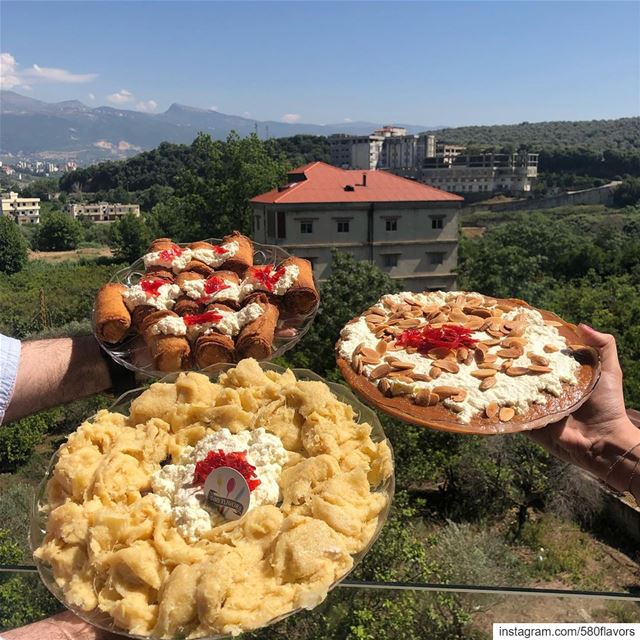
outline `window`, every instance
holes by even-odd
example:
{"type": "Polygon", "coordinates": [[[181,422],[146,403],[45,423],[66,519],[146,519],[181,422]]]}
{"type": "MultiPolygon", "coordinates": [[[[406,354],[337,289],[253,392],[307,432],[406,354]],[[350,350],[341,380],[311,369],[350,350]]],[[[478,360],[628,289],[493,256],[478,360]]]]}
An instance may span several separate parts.
{"type": "Polygon", "coordinates": [[[313,222],[311,221],[302,221],[300,224],[300,233],[303,234],[309,234],[313,233],[313,222]]]}
{"type": "Polygon", "coordinates": [[[385,224],[386,231],[397,231],[397,219],[386,219],[385,224]]]}
{"type": "Polygon", "coordinates": [[[429,261],[431,265],[439,265],[443,263],[446,255],[444,252],[435,252],[431,253],[428,253],[429,261]]]}
{"type": "Polygon", "coordinates": [[[260,229],[260,216],[254,216],[254,227],[255,231],[259,231],[260,229]]]}
{"type": "Polygon", "coordinates": [[[432,229],[443,229],[444,223],[444,217],[441,216],[437,217],[433,217],[432,215],[431,220],[432,229]]]}
{"type": "Polygon", "coordinates": [[[278,239],[286,239],[286,219],[284,211],[277,211],[277,235],[278,239]]]}
{"type": "Polygon", "coordinates": [[[349,231],[349,221],[338,221],[337,224],[337,232],[340,233],[348,233],[349,231]]]}
{"type": "Polygon", "coordinates": [[[275,213],[273,210],[269,210],[267,214],[267,236],[271,238],[275,238],[275,213]]]}
{"type": "Polygon", "coordinates": [[[383,254],[383,266],[389,268],[398,266],[398,259],[400,254],[383,254]]]}

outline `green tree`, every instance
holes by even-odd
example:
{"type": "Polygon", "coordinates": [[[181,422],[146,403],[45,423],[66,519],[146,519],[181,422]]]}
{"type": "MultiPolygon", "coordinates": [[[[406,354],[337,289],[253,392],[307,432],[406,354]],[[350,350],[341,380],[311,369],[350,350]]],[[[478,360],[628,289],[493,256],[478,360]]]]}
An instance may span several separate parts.
{"type": "Polygon", "coordinates": [[[6,274],[10,274],[18,272],[24,267],[27,262],[28,256],[27,250],[28,246],[25,238],[21,232],[19,226],[8,216],[0,215],[0,271],[6,274]]]}
{"type": "Polygon", "coordinates": [[[632,206],[640,203],[640,177],[635,177],[627,176],[623,182],[618,187],[614,193],[614,204],[617,206],[622,207],[631,205],[632,206]]]}
{"type": "Polygon", "coordinates": [[[339,336],[341,328],[353,317],[361,313],[380,298],[384,294],[403,290],[401,284],[374,265],[364,262],[358,262],[348,254],[334,250],[332,256],[332,274],[321,287],[321,308],[309,333],[304,337],[300,346],[288,359],[296,366],[310,368],[319,373],[335,375],[335,361],[334,346],[339,336]]]}
{"type": "Polygon", "coordinates": [[[153,234],[151,229],[143,216],[135,216],[131,212],[112,224],[111,243],[116,257],[129,262],[132,262],[141,257],[146,251],[152,239],[153,234]]]}
{"type": "Polygon", "coordinates": [[[42,217],[42,221],[39,226],[36,239],[38,249],[42,251],[63,251],[75,249],[82,236],[82,230],[80,224],[65,213],[59,212],[52,212],[42,217]]]}

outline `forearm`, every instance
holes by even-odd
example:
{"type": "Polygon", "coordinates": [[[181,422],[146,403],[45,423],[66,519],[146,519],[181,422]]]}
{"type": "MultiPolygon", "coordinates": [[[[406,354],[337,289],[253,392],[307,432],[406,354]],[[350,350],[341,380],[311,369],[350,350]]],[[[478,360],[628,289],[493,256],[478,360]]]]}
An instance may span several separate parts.
{"type": "Polygon", "coordinates": [[[592,466],[591,471],[610,486],[620,492],[631,492],[639,503],[640,501],[640,430],[627,417],[620,420],[614,429],[594,446],[592,450],[592,466]]]}
{"type": "Polygon", "coordinates": [[[15,420],[33,413],[108,389],[111,385],[108,369],[100,353],[100,348],[92,335],[83,337],[30,341],[23,343],[14,391],[5,415],[4,421],[15,420]]]}

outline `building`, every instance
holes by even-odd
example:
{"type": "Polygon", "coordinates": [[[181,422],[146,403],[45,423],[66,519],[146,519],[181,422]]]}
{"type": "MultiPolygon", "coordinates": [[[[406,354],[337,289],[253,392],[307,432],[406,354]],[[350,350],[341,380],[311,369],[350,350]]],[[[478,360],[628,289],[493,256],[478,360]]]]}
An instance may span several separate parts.
{"type": "Polygon", "coordinates": [[[253,237],[259,242],[279,245],[293,254],[311,261],[317,279],[324,280],[330,275],[332,249],[337,248],[350,254],[358,260],[375,264],[395,278],[403,280],[407,290],[417,291],[455,288],[458,236],[458,214],[463,198],[381,170],[343,170],[321,162],[314,162],[289,172],[287,185],[255,197],[250,201],[253,209],[253,237]]]}
{"type": "Polygon", "coordinates": [[[400,127],[385,126],[368,136],[351,136],[340,134],[329,137],[332,164],[341,168],[360,169],[384,169],[444,190],[465,194],[502,191],[509,193],[526,193],[531,191],[533,182],[537,177],[538,154],[521,153],[503,154],[490,152],[471,155],[466,153],[466,147],[437,141],[433,134],[406,135],[406,130],[400,127]]]}
{"type": "Polygon", "coordinates": [[[18,193],[12,192],[7,193],[3,193],[1,199],[1,205],[2,215],[6,215],[10,216],[19,224],[38,224],[40,220],[40,198],[29,198],[19,197],[18,193]]]}
{"type": "Polygon", "coordinates": [[[75,219],[80,217],[85,218],[97,223],[112,222],[130,213],[136,216],[140,216],[140,206],[137,204],[127,204],[99,202],[100,203],[82,204],[70,204],[66,206],[66,211],[75,219]]]}

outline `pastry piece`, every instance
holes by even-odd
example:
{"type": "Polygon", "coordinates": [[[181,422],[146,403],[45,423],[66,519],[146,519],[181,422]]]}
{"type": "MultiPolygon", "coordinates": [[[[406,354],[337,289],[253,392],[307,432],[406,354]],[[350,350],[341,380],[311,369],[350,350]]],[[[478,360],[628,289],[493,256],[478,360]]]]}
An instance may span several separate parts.
{"type": "Polygon", "coordinates": [[[125,303],[131,314],[133,326],[139,330],[146,316],[158,310],[172,309],[176,299],[180,294],[180,289],[178,285],[168,282],[164,279],[149,275],[144,275],[138,283],[127,288],[122,295],[125,303]]]}
{"type": "Polygon", "coordinates": [[[149,247],[148,252],[149,253],[157,252],[166,249],[171,249],[174,245],[173,241],[169,238],[163,238],[158,238],[152,241],[149,247]]]}
{"type": "Polygon", "coordinates": [[[180,287],[181,293],[177,299],[173,308],[174,312],[180,316],[200,314],[204,311],[204,306],[199,298],[190,297],[186,292],[193,285],[187,284],[196,282],[203,287],[205,280],[199,273],[192,271],[185,270],[176,276],[175,283],[180,287]]]}
{"type": "Polygon", "coordinates": [[[298,269],[298,273],[297,277],[284,294],[284,304],[287,311],[294,314],[305,315],[311,312],[317,305],[319,301],[319,294],[315,285],[311,263],[307,260],[296,257],[290,257],[281,264],[281,267],[289,267],[294,266],[298,269]]]}
{"type": "Polygon", "coordinates": [[[124,302],[122,294],[128,287],[118,283],[108,283],[99,290],[96,298],[95,311],[95,324],[98,337],[105,342],[112,344],[120,342],[130,329],[132,320],[131,315],[124,302]]]}
{"type": "Polygon", "coordinates": [[[198,368],[204,368],[218,363],[234,361],[234,347],[232,321],[235,313],[233,309],[225,305],[217,303],[209,305],[203,314],[185,316],[184,320],[188,328],[188,333],[193,345],[193,352],[198,368]]]}
{"type": "Polygon", "coordinates": [[[539,428],[569,415],[587,399],[599,376],[599,358],[596,351],[580,344],[579,331],[550,312],[533,308],[521,300],[490,298],[477,292],[436,292],[388,294],[344,327],[337,345],[337,361],[342,374],[351,386],[377,408],[408,422],[448,431],[483,434],[507,433],[539,428]]]}
{"type": "Polygon", "coordinates": [[[167,310],[157,310],[145,316],[140,327],[140,331],[149,350],[155,369],[159,371],[168,372],[179,371],[187,367],[191,351],[190,345],[186,337],[186,327],[180,317],[174,312],[167,310]]]}
{"type": "Polygon", "coordinates": [[[241,329],[236,341],[236,351],[239,359],[250,357],[260,360],[271,357],[275,331],[279,315],[278,307],[269,302],[266,295],[256,297],[253,304],[259,305],[262,309],[262,314],[241,329]]]}
{"type": "Polygon", "coordinates": [[[194,347],[194,355],[197,366],[201,369],[220,363],[229,363],[234,362],[234,340],[229,336],[213,331],[212,332],[198,337],[195,342],[194,347]]]}
{"type": "Polygon", "coordinates": [[[165,267],[161,265],[153,265],[155,266],[150,266],[145,269],[145,272],[148,276],[162,279],[169,283],[174,281],[174,275],[173,271],[169,268],[165,267]]]}
{"type": "Polygon", "coordinates": [[[236,273],[242,278],[249,267],[253,266],[253,244],[251,240],[237,231],[232,232],[234,233],[228,235],[223,238],[223,245],[231,245],[234,250],[232,256],[220,265],[220,269],[232,271],[236,273]]]}
{"type": "Polygon", "coordinates": [[[210,277],[215,273],[214,269],[203,262],[198,260],[191,259],[186,265],[183,270],[183,272],[192,272],[197,274],[204,278],[210,277]]]}

